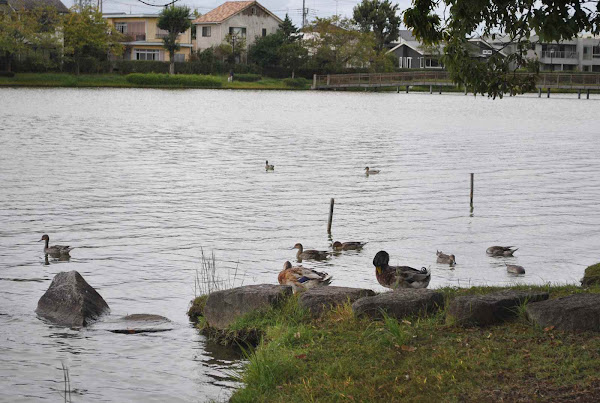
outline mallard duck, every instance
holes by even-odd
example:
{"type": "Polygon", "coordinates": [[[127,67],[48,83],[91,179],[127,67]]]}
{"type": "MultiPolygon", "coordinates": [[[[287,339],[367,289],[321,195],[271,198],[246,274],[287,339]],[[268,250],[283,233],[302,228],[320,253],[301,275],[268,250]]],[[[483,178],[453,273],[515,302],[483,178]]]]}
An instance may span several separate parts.
{"type": "Polygon", "coordinates": [[[353,250],[357,250],[361,249],[365,244],[366,246],[366,242],[360,242],[356,241],[344,242],[344,243],[337,241],[335,241],[332,246],[334,250],[339,251],[353,250]]]}
{"type": "Polygon", "coordinates": [[[267,160],[265,165],[266,171],[274,171],[274,165],[270,165],[267,160]]]}
{"type": "Polygon", "coordinates": [[[44,253],[49,255],[53,257],[69,255],[69,253],[73,248],[69,246],[57,245],[49,246],[49,236],[45,233],[38,242],[46,240],[45,241],[44,253]]]}
{"type": "Polygon", "coordinates": [[[441,251],[437,251],[436,253],[437,257],[437,263],[448,264],[451,266],[456,264],[455,257],[455,255],[451,254],[452,255],[445,254],[441,251]]]}
{"type": "Polygon", "coordinates": [[[292,249],[298,249],[296,256],[298,260],[307,259],[322,260],[328,258],[329,253],[325,251],[311,250],[304,250],[301,243],[296,243],[292,249]]]}
{"type": "Polygon", "coordinates": [[[366,167],[365,170],[366,175],[375,174],[381,173],[380,172],[380,170],[375,170],[371,169],[368,167],[366,167]]]}
{"type": "Polygon", "coordinates": [[[285,261],[283,270],[278,274],[278,282],[283,285],[287,285],[292,286],[294,292],[303,291],[318,286],[325,286],[330,284],[332,278],[328,273],[320,272],[300,266],[292,267],[292,265],[289,261],[285,261]]]}
{"type": "Polygon", "coordinates": [[[507,272],[515,274],[525,274],[525,270],[522,266],[518,265],[510,265],[506,264],[507,272]]]}
{"type": "Polygon", "coordinates": [[[518,248],[514,249],[513,248],[515,247],[511,246],[504,247],[502,246],[494,246],[487,248],[486,253],[486,254],[490,256],[501,257],[501,256],[508,257],[513,256],[513,253],[518,250],[518,248]]]}
{"type": "Polygon", "coordinates": [[[426,288],[430,282],[431,274],[426,268],[417,269],[406,266],[389,266],[389,254],[384,251],[380,251],[375,256],[373,260],[373,264],[376,268],[376,277],[379,283],[384,287],[393,289],[400,288],[426,288]]]}

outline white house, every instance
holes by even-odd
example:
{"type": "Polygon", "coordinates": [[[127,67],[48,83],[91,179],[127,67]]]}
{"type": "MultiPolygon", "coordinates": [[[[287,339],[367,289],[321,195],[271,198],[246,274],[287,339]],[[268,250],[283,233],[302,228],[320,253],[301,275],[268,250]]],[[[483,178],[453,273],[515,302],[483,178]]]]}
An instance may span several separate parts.
{"type": "Polygon", "coordinates": [[[275,33],[283,21],[256,1],[228,1],[218,7],[199,17],[194,20],[192,29],[196,30],[195,50],[202,50],[219,45],[225,41],[226,35],[230,34],[234,35],[238,38],[245,38],[247,46],[253,43],[256,37],[260,37],[275,33]]]}

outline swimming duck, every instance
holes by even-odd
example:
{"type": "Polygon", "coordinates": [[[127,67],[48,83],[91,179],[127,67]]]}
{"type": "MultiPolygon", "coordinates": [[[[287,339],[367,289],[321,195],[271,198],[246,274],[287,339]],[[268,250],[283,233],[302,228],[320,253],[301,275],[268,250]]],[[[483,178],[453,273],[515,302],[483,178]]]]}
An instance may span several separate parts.
{"type": "Polygon", "coordinates": [[[274,165],[270,165],[267,160],[265,165],[266,171],[274,171],[274,165]]]}
{"type": "Polygon", "coordinates": [[[69,246],[57,245],[49,246],[49,236],[45,233],[38,242],[45,240],[44,253],[49,255],[53,257],[64,255],[69,255],[69,253],[73,248],[69,246]]]}
{"type": "Polygon", "coordinates": [[[455,265],[456,263],[455,259],[455,255],[451,254],[452,255],[445,254],[441,251],[437,251],[436,253],[437,257],[437,263],[448,264],[451,266],[455,265]]]}
{"type": "Polygon", "coordinates": [[[380,170],[373,170],[368,167],[366,167],[365,170],[366,175],[375,174],[381,173],[380,172],[380,170]]]}
{"type": "Polygon", "coordinates": [[[522,266],[516,265],[510,265],[506,264],[507,272],[515,274],[525,274],[525,270],[522,266]]]}
{"type": "Polygon", "coordinates": [[[389,266],[389,254],[384,251],[380,251],[375,256],[373,260],[373,264],[376,268],[376,277],[379,283],[384,287],[393,289],[400,288],[426,288],[430,282],[431,274],[426,268],[416,269],[406,266],[389,266]]]}
{"type": "Polygon", "coordinates": [[[304,250],[301,243],[296,243],[292,249],[298,249],[296,256],[298,260],[307,259],[322,260],[327,258],[329,254],[328,252],[315,250],[304,250]]]}
{"type": "Polygon", "coordinates": [[[353,250],[357,250],[362,249],[363,246],[366,245],[366,242],[351,241],[342,243],[338,241],[335,241],[332,246],[334,250],[339,251],[353,250]]]}
{"type": "Polygon", "coordinates": [[[330,284],[332,277],[324,272],[320,272],[300,266],[292,267],[292,265],[289,261],[285,261],[283,270],[278,274],[278,282],[283,285],[288,285],[292,286],[293,292],[303,291],[318,286],[325,286],[330,284]]]}
{"type": "Polygon", "coordinates": [[[494,246],[487,248],[486,253],[486,254],[490,256],[499,257],[503,256],[505,257],[509,257],[513,256],[513,253],[518,250],[518,248],[514,249],[513,248],[515,247],[511,246],[504,247],[502,246],[494,246]]]}

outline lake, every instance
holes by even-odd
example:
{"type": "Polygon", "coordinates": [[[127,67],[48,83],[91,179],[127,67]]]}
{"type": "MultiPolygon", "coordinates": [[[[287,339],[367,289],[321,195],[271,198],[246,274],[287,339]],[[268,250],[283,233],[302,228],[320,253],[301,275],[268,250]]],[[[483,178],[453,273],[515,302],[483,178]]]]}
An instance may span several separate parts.
{"type": "Polygon", "coordinates": [[[0,401],[59,400],[64,389],[62,363],[69,369],[73,401],[185,401],[226,400],[236,384],[231,375],[240,365],[237,356],[210,343],[189,324],[185,313],[195,293],[194,281],[202,253],[214,254],[219,275],[226,280],[237,270],[237,284],[274,283],[285,261],[295,259],[294,243],[301,242],[306,248],[329,249],[331,240],[326,231],[330,199],[335,198],[332,240],[369,242],[361,252],[346,252],[321,263],[302,263],[334,275],[332,284],[384,290],[376,281],[371,261],[378,250],[387,250],[393,263],[432,269],[430,288],[446,286],[577,283],[588,265],[599,262],[600,186],[598,95],[587,101],[565,94],[539,99],[536,94],[498,100],[453,94],[117,89],[1,89],[0,101],[0,401]],[[56,273],[77,269],[110,305],[112,315],[148,313],[166,316],[175,323],[170,332],[124,335],[90,328],[79,331],[53,326],[37,318],[34,309],[56,273]],[[45,261],[41,234],[50,234],[50,243],[74,246],[70,261],[45,261]],[[490,258],[484,252],[491,245],[513,245],[519,248],[514,258],[490,258]],[[457,255],[455,269],[436,263],[436,249],[457,255]],[[524,265],[527,274],[517,277],[506,273],[505,263],[524,265]],[[474,211],[469,207],[470,173],[475,173],[474,211]],[[365,166],[382,170],[378,175],[364,176],[365,166]],[[275,172],[265,172],[265,159],[275,166],[275,172]]]}

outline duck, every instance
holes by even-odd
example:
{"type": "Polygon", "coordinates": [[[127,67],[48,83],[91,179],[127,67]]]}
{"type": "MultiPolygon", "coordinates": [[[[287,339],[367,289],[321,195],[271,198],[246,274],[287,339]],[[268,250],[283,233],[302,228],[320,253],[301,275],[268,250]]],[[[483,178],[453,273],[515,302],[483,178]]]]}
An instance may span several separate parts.
{"type": "Polygon", "coordinates": [[[370,167],[365,167],[366,175],[375,174],[376,174],[380,173],[380,170],[375,170],[368,168],[370,167]]]}
{"type": "Polygon", "coordinates": [[[518,248],[512,249],[515,247],[511,246],[494,246],[487,248],[486,255],[498,257],[504,256],[505,257],[509,257],[513,256],[514,252],[518,250],[518,248]]]}
{"type": "Polygon", "coordinates": [[[278,276],[278,280],[279,284],[291,286],[294,293],[300,291],[304,291],[311,288],[319,286],[328,286],[331,282],[332,276],[324,272],[320,272],[300,266],[292,267],[292,264],[288,260],[284,264],[283,269],[278,276]]]}
{"type": "Polygon", "coordinates": [[[265,165],[266,171],[274,171],[274,165],[270,165],[267,160],[265,165]]]}
{"type": "Polygon", "coordinates": [[[305,259],[309,259],[320,260],[327,259],[330,253],[325,251],[311,250],[304,250],[302,243],[296,243],[292,249],[299,249],[295,257],[299,260],[305,259]]]}
{"type": "Polygon", "coordinates": [[[57,245],[49,246],[49,236],[45,233],[39,241],[45,241],[44,253],[49,255],[53,257],[69,255],[69,252],[74,249],[69,246],[57,245]]]}
{"type": "Polygon", "coordinates": [[[518,265],[512,265],[506,264],[507,272],[515,274],[525,274],[525,270],[522,266],[518,265]]]}
{"type": "Polygon", "coordinates": [[[368,242],[351,241],[347,242],[343,242],[335,241],[332,246],[334,250],[339,251],[353,250],[357,250],[362,249],[362,247],[368,242]]]}
{"type": "Polygon", "coordinates": [[[431,277],[430,271],[426,268],[417,269],[406,266],[389,266],[389,254],[385,251],[379,251],[375,256],[373,260],[373,264],[376,268],[376,277],[379,283],[384,287],[393,289],[402,288],[426,288],[429,284],[431,277]]]}
{"type": "Polygon", "coordinates": [[[455,265],[456,263],[455,259],[455,255],[451,254],[452,255],[445,254],[441,251],[436,251],[437,259],[437,263],[448,264],[451,266],[455,265]]]}

